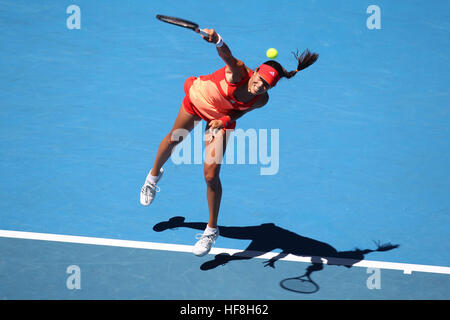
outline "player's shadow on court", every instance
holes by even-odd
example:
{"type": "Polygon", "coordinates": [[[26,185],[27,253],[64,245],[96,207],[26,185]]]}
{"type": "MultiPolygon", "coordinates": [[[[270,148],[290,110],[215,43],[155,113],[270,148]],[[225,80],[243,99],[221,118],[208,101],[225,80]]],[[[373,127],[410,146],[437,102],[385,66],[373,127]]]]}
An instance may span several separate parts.
{"type": "MultiPolygon", "coordinates": [[[[316,292],[319,288],[317,284],[312,281],[310,277],[312,273],[323,269],[324,258],[327,265],[333,265],[344,266],[349,268],[359,261],[363,260],[366,254],[373,252],[377,252],[388,251],[396,248],[400,245],[384,244],[377,243],[377,249],[356,249],[349,251],[338,251],[331,245],[320,241],[302,236],[290,231],[277,226],[273,222],[256,226],[236,227],[219,226],[220,236],[234,239],[251,240],[250,244],[244,251],[233,254],[223,253],[216,255],[214,259],[206,262],[201,265],[201,270],[209,270],[236,260],[246,260],[254,258],[277,249],[282,250],[279,254],[264,262],[266,267],[268,266],[274,268],[276,261],[290,254],[302,257],[311,257],[311,264],[307,269],[305,274],[295,279],[304,279],[300,281],[313,283],[315,287],[315,291],[307,292],[293,290],[283,285],[283,281],[280,283],[283,288],[293,291],[307,293],[311,293],[316,292]]],[[[190,228],[202,231],[206,228],[206,223],[194,222],[185,222],[185,218],[178,216],[157,224],[152,229],[157,232],[182,227],[190,228]]]]}

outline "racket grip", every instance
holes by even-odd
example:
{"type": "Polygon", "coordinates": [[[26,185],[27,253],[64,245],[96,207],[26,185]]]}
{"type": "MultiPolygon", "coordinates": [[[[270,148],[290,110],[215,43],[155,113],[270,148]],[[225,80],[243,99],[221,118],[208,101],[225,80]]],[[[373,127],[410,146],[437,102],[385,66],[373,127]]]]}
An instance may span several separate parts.
{"type": "Polygon", "coordinates": [[[205,32],[201,29],[199,29],[199,33],[204,36],[207,37],[209,36],[209,34],[205,32]]]}

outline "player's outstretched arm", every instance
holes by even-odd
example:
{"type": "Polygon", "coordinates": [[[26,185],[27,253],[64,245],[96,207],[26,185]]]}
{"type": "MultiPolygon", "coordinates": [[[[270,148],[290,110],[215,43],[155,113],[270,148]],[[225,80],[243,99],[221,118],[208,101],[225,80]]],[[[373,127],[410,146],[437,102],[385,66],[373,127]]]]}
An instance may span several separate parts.
{"type": "Polygon", "coordinates": [[[209,35],[207,36],[201,35],[203,39],[204,39],[208,42],[216,44],[217,51],[219,55],[226,64],[228,68],[232,75],[233,82],[239,82],[245,74],[246,70],[245,65],[242,61],[236,58],[232,55],[231,51],[227,45],[223,40],[219,34],[213,29],[201,29],[209,35]]]}

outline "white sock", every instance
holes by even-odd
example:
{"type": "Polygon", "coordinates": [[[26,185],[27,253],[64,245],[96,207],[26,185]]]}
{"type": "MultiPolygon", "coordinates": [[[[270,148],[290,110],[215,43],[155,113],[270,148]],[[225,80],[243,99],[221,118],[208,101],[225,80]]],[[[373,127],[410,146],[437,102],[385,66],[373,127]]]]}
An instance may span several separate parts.
{"type": "Polygon", "coordinates": [[[158,181],[160,177],[160,173],[158,176],[155,176],[151,175],[151,169],[146,179],[147,182],[152,184],[156,184],[158,181]]]}
{"type": "Polygon", "coordinates": [[[211,228],[207,225],[205,230],[204,232],[205,234],[209,234],[216,233],[218,229],[219,228],[211,228]]]}

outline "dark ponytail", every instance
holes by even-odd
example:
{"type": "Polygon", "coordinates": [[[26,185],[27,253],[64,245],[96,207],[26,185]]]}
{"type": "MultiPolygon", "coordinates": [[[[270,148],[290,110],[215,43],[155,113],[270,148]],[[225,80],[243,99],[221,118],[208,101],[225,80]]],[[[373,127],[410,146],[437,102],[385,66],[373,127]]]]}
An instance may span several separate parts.
{"type": "Polygon", "coordinates": [[[274,68],[279,72],[280,78],[285,77],[289,79],[296,75],[298,71],[300,71],[306,68],[315,63],[319,56],[317,53],[311,53],[307,48],[299,57],[299,51],[295,52],[297,53],[292,52],[298,63],[297,69],[292,71],[288,71],[284,68],[277,61],[271,60],[264,62],[264,64],[268,65],[274,68]]]}

